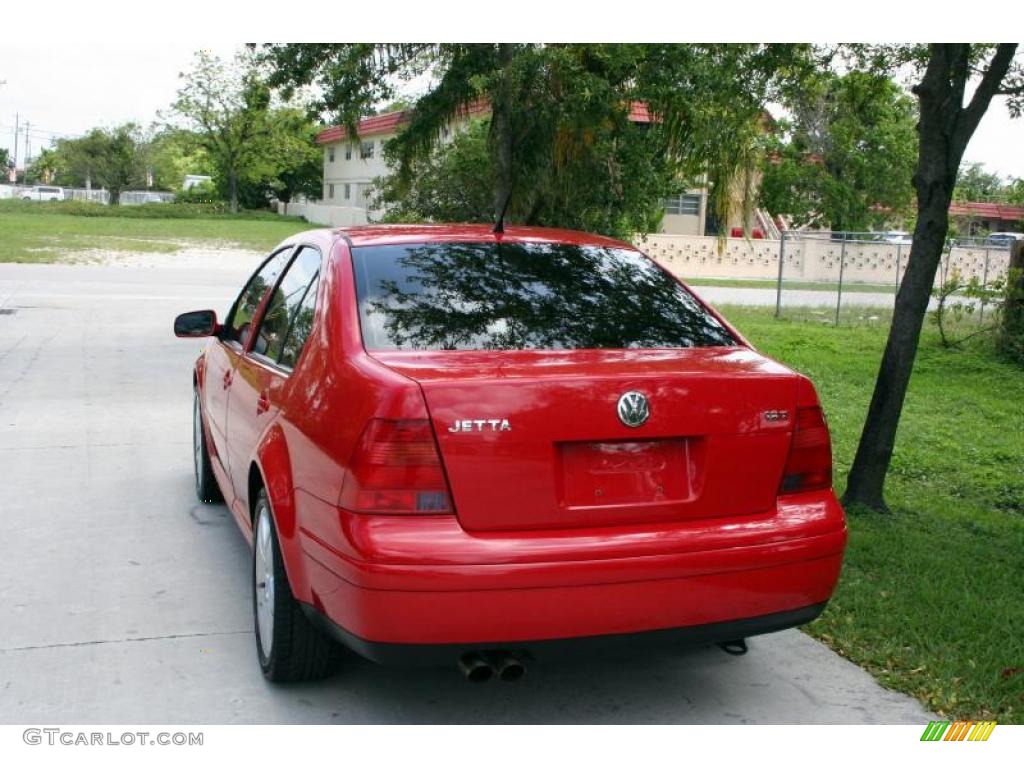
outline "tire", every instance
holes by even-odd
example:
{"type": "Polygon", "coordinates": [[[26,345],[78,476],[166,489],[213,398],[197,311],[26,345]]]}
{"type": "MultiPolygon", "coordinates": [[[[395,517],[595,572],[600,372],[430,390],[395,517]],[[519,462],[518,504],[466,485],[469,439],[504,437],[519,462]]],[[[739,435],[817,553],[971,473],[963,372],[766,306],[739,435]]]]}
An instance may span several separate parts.
{"type": "Polygon", "coordinates": [[[217,503],[223,501],[223,496],[213,473],[204,430],[199,391],[197,387],[194,391],[193,420],[193,459],[195,479],[195,488],[198,499],[204,503],[217,503]]]}
{"type": "Polygon", "coordinates": [[[270,506],[265,490],[260,489],[255,511],[252,581],[254,624],[258,658],[263,675],[272,682],[310,681],[324,678],[336,671],[341,655],[341,647],[320,632],[307,618],[291,590],[284,567],[270,506]]]}

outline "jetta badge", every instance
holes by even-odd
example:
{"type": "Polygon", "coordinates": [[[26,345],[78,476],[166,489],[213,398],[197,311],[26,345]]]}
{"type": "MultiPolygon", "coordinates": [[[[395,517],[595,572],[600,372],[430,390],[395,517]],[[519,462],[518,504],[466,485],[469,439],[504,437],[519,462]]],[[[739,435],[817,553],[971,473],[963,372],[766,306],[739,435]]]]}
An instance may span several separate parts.
{"type": "Polygon", "coordinates": [[[504,418],[490,418],[488,419],[468,419],[456,420],[446,429],[450,432],[454,433],[479,432],[489,431],[496,432],[511,431],[511,426],[509,420],[504,418]]]}
{"type": "Polygon", "coordinates": [[[648,401],[644,394],[637,391],[625,392],[618,400],[617,407],[617,413],[620,420],[625,426],[636,428],[644,424],[650,416],[650,410],[648,401]]]}

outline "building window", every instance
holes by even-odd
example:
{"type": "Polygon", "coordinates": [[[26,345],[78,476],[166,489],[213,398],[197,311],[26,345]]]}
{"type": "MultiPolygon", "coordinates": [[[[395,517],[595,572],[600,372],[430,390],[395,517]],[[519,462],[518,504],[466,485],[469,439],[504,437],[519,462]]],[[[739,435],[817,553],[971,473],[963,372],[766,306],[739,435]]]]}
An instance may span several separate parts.
{"type": "Polygon", "coordinates": [[[364,141],[361,145],[361,158],[365,159],[374,158],[374,150],[375,146],[373,141],[364,141]]]}
{"type": "Polygon", "coordinates": [[[664,199],[665,208],[666,214],[680,215],[699,216],[701,204],[701,194],[686,194],[664,199]]]}
{"type": "Polygon", "coordinates": [[[351,183],[344,183],[344,200],[351,200],[351,183]]]}
{"type": "Polygon", "coordinates": [[[335,159],[335,150],[333,146],[328,149],[328,163],[334,163],[335,159]]]}
{"type": "Polygon", "coordinates": [[[345,160],[352,160],[352,143],[346,143],[345,148],[345,160]]]}
{"type": "Polygon", "coordinates": [[[328,187],[328,198],[333,199],[335,195],[335,185],[333,184],[329,184],[328,187]]]}

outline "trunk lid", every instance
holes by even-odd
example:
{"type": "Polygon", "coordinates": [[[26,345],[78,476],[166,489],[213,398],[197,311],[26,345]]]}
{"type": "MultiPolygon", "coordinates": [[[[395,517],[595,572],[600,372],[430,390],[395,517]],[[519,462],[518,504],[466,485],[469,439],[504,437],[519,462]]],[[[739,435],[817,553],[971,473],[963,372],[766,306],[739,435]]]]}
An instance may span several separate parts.
{"type": "Polygon", "coordinates": [[[773,508],[788,451],[797,397],[798,375],[746,347],[681,349],[472,351],[375,351],[373,358],[419,383],[424,395],[461,525],[472,531],[587,527],[658,522],[763,513],[773,508]],[[650,415],[640,427],[627,427],[619,417],[618,399],[630,391],[645,395],[650,415]]]}

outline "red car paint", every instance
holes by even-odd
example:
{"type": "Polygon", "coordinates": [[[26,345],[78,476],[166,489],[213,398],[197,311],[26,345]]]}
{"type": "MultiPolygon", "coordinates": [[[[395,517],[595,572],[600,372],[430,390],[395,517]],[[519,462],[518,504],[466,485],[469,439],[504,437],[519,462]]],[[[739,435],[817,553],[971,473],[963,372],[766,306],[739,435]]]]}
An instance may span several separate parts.
{"type": "MultiPolygon", "coordinates": [[[[497,236],[487,226],[377,226],[301,233],[281,246],[311,245],[323,254],[315,318],[305,350],[290,374],[254,353],[255,333],[242,346],[213,338],[194,368],[214,475],[243,534],[252,543],[252,507],[258,486],[268,490],[289,583],[295,596],[359,642],[414,645],[512,643],[638,632],[737,621],[822,605],[830,598],[839,574],[846,536],[845,517],[826,476],[811,490],[780,492],[785,464],[798,461],[800,444],[829,450],[814,388],[806,378],[758,353],[712,309],[704,307],[735,335],[738,346],[683,349],[621,349],[478,351],[366,351],[361,334],[351,248],[373,245],[459,243],[561,243],[632,248],[617,241],[568,231],[512,227],[497,236]],[[374,419],[432,425],[453,512],[384,514],[351,511],[374,467],[354,466],[363,434],[374,419]],[[629,389],[643,391],[652,403],[650,419],[636,430],[616,418],[616,399],[629,389]],[[794,424],[802,418],[811,426],[794,439],[794,424]],[[600,476],[602,497],[591,479],[600,476]]],[[[267,298],[251,321],[258,327],[267,298]]]]}

